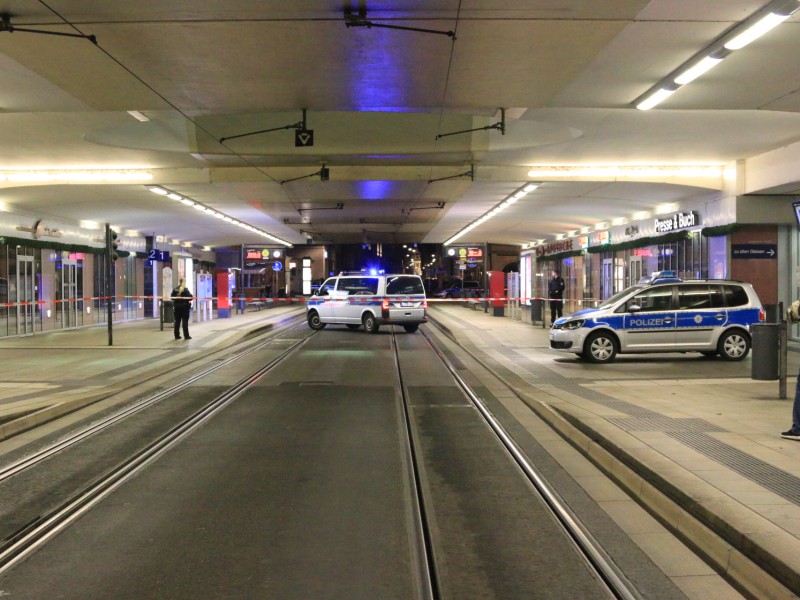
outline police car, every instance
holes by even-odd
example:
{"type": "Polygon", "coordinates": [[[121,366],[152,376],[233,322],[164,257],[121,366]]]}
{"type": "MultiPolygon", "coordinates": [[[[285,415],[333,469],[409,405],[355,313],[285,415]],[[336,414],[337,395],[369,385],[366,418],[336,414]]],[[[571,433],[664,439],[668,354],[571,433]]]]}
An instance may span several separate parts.
{"type": "Polygon", "coordinates": [[[323,328],[328,324],[343,324],[352,329],[363,327],[368,333],[377,333],[381,324],[399,324],[409,333],[416,332],[420,323],[427,323],[427,300],[422,280],[418,275],[399,274],[389,275],[384,274],[374,275],[357,273],[355,274],[343,274],[327,279],[307,302],[307,323],[313,329],[318,330],[323,328]]]}
{"type": "Polygon", "coordinates": [[[581,310],[555,321],[549,335],[551,349],[573,353],[592,362],[603,363],[612,361],[618,353],[681,352],[697,351],[708,357],[719,355],[723,360],[736,361],[744,359],[749,352],[751,344],[750,325],[765,321],[765,312],[751,284],[726,280],[682,280],[670,271],[657,272],[609,298],[595,308],[581,310]]]}

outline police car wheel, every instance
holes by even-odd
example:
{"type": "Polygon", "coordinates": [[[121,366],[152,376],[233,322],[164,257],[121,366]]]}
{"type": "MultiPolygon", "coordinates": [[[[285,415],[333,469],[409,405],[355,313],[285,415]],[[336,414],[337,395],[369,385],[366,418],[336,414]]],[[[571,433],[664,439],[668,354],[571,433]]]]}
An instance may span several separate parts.
{"type": "Polygon", "coordinates": [[[734,330],[726,332],[720,337],[718,344],[718,348],[721,358],[728,361],[736,361],[743,360],[749,352],[750,348],[750,338],[743,332],[734,330]]]}
{"type": "Polygon", "coordinates": [[[313,311],[308,314],[307,321],[310,328],[314,330],[320,330],[324,328],[326,324],[322,322],[317,312],[313,311]]]}
{"type": "Polygon", "coordinates": [[[362,320],[364,328],[367,333],[377,333],[379,329],[379,325],[375,318],[372,314],[366,314],[362,320]]]}
{"type": "Polygon", "coordinates": [[[598,332],[589,336],[585,343],[583,356],[589,361],[595,363],[602,363],[611,362],[615,357],[617,353],[617,349],[616,340],[609,334],[602,332],[598,332]]]}

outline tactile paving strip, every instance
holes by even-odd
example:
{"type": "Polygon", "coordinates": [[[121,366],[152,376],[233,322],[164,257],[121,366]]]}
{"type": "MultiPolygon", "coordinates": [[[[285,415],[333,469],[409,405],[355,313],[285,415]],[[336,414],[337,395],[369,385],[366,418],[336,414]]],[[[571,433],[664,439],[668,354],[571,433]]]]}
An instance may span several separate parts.
{"type": "Polygon", "coordinates": [[[710,436],[701,433],[668,431],[668,435],[747,478],[757,483],[766,489],[797,505],[800,505],[800,478],[753,457],[710,436]]]}
{"type": "Polygon", "coordinates": [[[723,432],[725,429],[710,423],[702,419],[692,418],[674,418],[662,415],[650,416],[643,418],[635,417],[631,418],[629,417],[621,418],[615,417],[606,419],[627,432],[640,431],[657,431],[669,433],[681,433],[688,432],[701,433],[714,431],[723,432]]]}

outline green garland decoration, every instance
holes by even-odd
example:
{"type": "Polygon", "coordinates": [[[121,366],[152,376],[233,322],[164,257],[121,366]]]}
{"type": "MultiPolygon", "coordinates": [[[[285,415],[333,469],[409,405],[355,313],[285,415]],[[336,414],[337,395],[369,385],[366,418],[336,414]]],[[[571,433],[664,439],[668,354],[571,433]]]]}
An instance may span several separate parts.
{"type": "Polygon", "coordinates": [[[731,234],[737,231],[741,228],[741,225],[737,223],[731,224],[712,227],[706,227],[701,230],[701,234],[705,237],[710,237],[723,236],[731,234]]]}
{"type": "MultiPolygon", "coordinates": [[[[106,247],[94,247],[78,244],[68,244],[59,242],[21,238],[0,236],[0,244],[6,244],[12,246],[21,246],[42,249],[48,249],[73,253],[79,253],[77,252],[96,254],[102,254],[106,252],[106,247]]],[[[117,252],[120,257],[125,257],[136,254],[123,250],[118,250],[117,252]]]]}
{"type": "Polygon", "coordinates": [[[536,261],[539,262],[543,262],[551,260],[561,260],[572,257],[583,255],[584,250],[580,249],[581,250],[574,250],[566,251],[549,255],[537,256],[536,261]]]}
{"type": "Polygon", "coordinates": [[[615,251],[638,248],[648,246],[687,240],[690,236],[689,231],[680,231],[658,236],[650,236],[619,243],[591,247],[586,250],[590,253],[617,252],[615,251]]]}

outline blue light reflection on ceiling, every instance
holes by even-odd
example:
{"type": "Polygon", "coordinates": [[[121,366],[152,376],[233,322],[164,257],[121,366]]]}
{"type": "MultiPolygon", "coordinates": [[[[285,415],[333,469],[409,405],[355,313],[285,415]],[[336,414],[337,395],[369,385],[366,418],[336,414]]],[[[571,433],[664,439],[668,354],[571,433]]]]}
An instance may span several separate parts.
{"type": "Polygon", "coordinates": [[[397,186],[397,182],[386,180],[364,180],[355,182],[355,191],[357,196],[363,200],[382,200],[391,197],[393,189],[397,186]]]}
{"type": "Polygon", "coordinates": [[[348,62],[350,67],[349,76],[350,103],[357,110],[369,110],[389,112],[405,112],[409,109],[398,108],[410,105],[407,91],[410,87],[410,69],[402,67],[399,52],[409,46],[399,43],[401,39],[395,36],[376,35],[376,31],[365,30],[351,33],[359,34],[356,57],[349,57],[348,62]]]}

